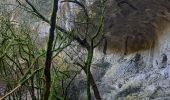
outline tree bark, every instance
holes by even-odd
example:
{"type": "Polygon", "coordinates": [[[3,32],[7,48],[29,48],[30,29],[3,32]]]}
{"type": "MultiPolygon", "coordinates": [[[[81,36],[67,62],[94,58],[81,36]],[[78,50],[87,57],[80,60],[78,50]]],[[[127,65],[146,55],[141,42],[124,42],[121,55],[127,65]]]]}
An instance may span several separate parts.
{"type": "Polygon", "coordinates": [[[87,73],[87,94],[88,100],[91,100],[91,97],[90,86],[91,81],[90,72],[91,74],[90,69],[91,65],[93,56],[93,50],[92,45],[90,48],[89,46],[88,53],[88,57],[86,61],[86,65],[85,65],[87,73]]]}
{"type": "MultiPolygon", "coordinates": [[[[90,71],[90,83],[92,87],[94,94],[94,95],[96,99],[97,100],[101,100],[101,97],[97,86],[94,78],[93,77],[92,73],[90,71]]],[[[77,63],[75,64],[79,66],[80,66],[86,74],[87,76],[87,69],[83,66],[77,63]]]]}
{"type": "Polygon", "coordinates": [[[51,80],[51,75],[50,71],[51,67],[52,57],[53,53],[52,50],[54,38],[55,34],[54,36],[56,25],[56,19],[58,7],[58,0],[54,0],[53,7],[53,9],[51,17],[50,30],[48,43],[47,48],[46,59],[44,72],[46,81],[45,86],[44,100],[48,100],[50,94],[51,80]]]}

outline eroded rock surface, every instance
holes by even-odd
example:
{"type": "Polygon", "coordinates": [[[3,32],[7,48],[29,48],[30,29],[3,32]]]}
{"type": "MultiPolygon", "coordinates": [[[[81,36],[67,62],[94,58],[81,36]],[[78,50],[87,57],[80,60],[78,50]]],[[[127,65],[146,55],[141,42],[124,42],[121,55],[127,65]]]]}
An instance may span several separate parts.
{"type": "MultiPolygon", "coordinates": [[[[170,4],[170,0],[161,0],[163,1],[157,0],[129,0],[129,3],[131,3],[139,9],[134,11],[126,6],[122,9],[115,6],[117,5],[113,3],[113,0],[108,0],[108,5],[106,11],[105,29],[106,33],[106,39],[108,35],[108,49],[109,53],[105,55],[102,54],[102,52],[96,50],[94,58],[96,58],[99,60],[95,60],[94,65],[92,69],[92,72],[96,79],[97,84],[102,98],[102,100],[170,100],[170,26],[169,22],[170,4]],[[126,35],[129,35],[129,42],[127,43],[129,47],[127,47],[128,53],[125,54],[123,49],[125,45],[126,35]],[[100,70],[94,67],[99,67],[103,72],[96,73],[95,69],[100,70]],[[154,46],[148,47],[152,41],[154,44],[154,46]],[[135,49],[131,51],[131,48],[135,49]],[[102,68],[101,66],[106,66],[102,68]],[[107,66],[104,64],[107,63],[107,66]],[[113,7],[113,9],[110,8],[113,7]]],[[[79,94],[79,100],[85,100],[86,94],[85,92],[79,94]]],[[[78,77],[78,83],[83,80],[81,77],[78,77]]],[[[75,87],[80,89],[82,87],[75,87]]]]}

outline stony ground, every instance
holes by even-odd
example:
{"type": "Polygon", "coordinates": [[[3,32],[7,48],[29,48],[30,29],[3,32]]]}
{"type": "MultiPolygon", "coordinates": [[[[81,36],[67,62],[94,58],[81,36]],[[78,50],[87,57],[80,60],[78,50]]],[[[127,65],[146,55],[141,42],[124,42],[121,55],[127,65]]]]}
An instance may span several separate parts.
{"type": "Polygon", "coordinates": [[[0,80],[0,96],[2,96],[5,88],[5,83],[4,82],[0,80]]]}

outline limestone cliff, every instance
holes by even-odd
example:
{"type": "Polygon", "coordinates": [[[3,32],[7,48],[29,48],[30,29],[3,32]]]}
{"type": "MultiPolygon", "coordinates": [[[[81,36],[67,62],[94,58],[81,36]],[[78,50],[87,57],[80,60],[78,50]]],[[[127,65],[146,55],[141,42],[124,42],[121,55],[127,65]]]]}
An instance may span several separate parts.
{"type": "MultiPolygon", "coordinates": [[[[115,0],[106,0],[106,4],[104,26],[104,30],[106,41],[101,41],[101,43],[95,52],[93,63],[91,70],[94,78],[99,89],[102,100],[170,100],[170,0],[125,0],[135,7],[135,9],[131,7],[127,4],[122,4],[120,8],[115,0]],[[106,47],[106,54],[103,54],[104,47],[106,47]]],[[[85,76],[83,72],[76,78],[70,89],[69,96],[70,100],[86,100],[85,83],[85,76]]],[[[63,18],[58,21],[61,27],[65,27],[68,31],[74,24],[68,22],[73,20],[76,16],[75,15],[75,11],[72,11],[78,8],[75,4],[71,4],[65,3],[59,7],[59,11],[63,9],[64,12],[58,12],[59,16],[63,18]]],[[[98,24],[98,19],[97,17],[101,15],[100,6],[99,0],[77,0],[79,1],[83,1],[90,15],[90,20],[94,25],[94,26],[98,24]]],[[[38,32],[45,35],[48,31],[48,25],[38,22],[31,26],[38,26],[38,32]]],[[[79,53],[74,53],[70,50],[67,51],[74,56],[73,60],[77,60],[79,55],[83,56],[87,53],[81,53],[81,51],[78,51],[79,47],[75,47],[79,53]]],[[[89,27],[93,30],[89,30],[89,34],[93,34],[96,28],[89,27]]],[[[13,14],[11,20],[18,16],[13,14]]],[[[46,14],[44,10],[43,14],[46,14]]],[[[49,15],[47,13],[47,19],[49,15]]],[[[79,27],[83,27],[80,24],[79,27]]]]}
{"type": "MultiPolygon", "coordinates": [[[[103,100],[170,100],[170,38],[170,0],[129,0],[129,3],[133,5],[137,9],[133,9],[128,5],[125,4],[120,7],[119,8],[114,0],[107,0],[104,27],[105,35],[107,42],[107,53],[105,56],[101,51],[103,50],[95,50],[94,62],[92,70],[93,75],[98,85],[102,99],[103,100]]],[[[100,15],[100,8],[98,5],[98,0],[92,4],[90,10],[94,13],[94,17],[100,15]]],[[[84,94],[81,89],[80,95],[76,98],[79,100],[86,100],[84,94]]],[[[76,85],[82,85],[82,76],[77,78],[78,80],[74,88],[76,90],[76,85]]],[[[98,49],[103,49],[102,43],[98,49]]],[[[77,87],[79,89],[82,87],[77,87]]]]}

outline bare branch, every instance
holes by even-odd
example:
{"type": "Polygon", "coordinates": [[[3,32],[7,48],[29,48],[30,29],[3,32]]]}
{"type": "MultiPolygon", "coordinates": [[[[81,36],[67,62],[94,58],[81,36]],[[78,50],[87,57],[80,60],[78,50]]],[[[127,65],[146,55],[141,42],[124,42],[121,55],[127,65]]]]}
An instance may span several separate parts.
{"type": "Polygon", "coordinates": [[[126,0],[114,0],[116,1],[118,6],[121,7],[122,7],[123,4],[126,4],[130,7],[135,10],[137,10],[137,8],[131,4],[126,0]]]}

